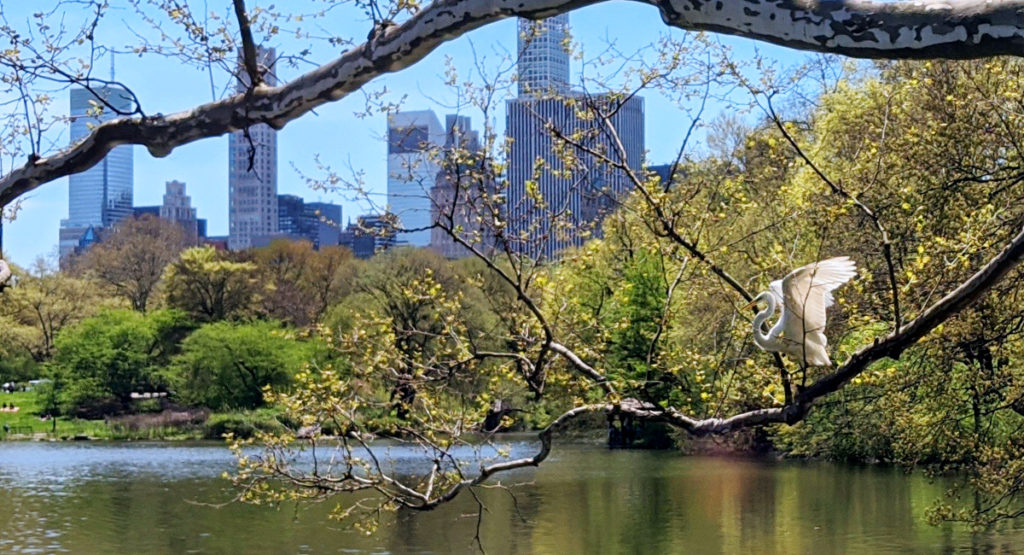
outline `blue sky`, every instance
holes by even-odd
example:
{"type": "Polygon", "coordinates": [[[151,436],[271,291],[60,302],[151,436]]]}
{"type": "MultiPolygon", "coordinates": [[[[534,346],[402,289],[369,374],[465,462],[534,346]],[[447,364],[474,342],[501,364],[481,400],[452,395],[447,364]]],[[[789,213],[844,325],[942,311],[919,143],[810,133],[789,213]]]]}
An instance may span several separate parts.
{"type": "MultiPolygon", "coordinates": [[[[278,135],[278,193],[342,204],[345,221],[365,211],[365,207],[340,195],[311,191],[295,168],[316,176],[313,154],[341,171],[350,168],[364,172],[365,183],[372,191],[386,191],[386,146],[382,138],[386,125],[385,115],[355,116],[366,108],[364,96],[358,92],[289,124],[278,135]]],[[[166,180],[184,180],[200,217],[209,220],[209,235],[227,234],[227,136],[187,144],[163,159],[152,158],[144,148],[134,147],[135,205],[160,204],[166,180]]],[[[371,82],[368,91],[385,86],[394,93],[390,98],[405,94],[403,109],[433,109],[442,118],[458,100],[444,82],[445,61],[448,56],[462,76],[472,72],[475,53],[485,66],[497,63],[502,53],[514,52],[517,34],[515,20],[494,23],[444,45],[414,66],[371,82]]],[[[173,113],[212,100],[208,74],[182,66],[176,60],[157,56],[138,57],[124,53],[116,58],[116,77],[134,90],[148,113],[173,113]]],[[[619,2],[598,5],[572,12],[569,18],[574,41],[581,46],[584,58],[593,57],[613,41],[618,51],[631,54],[664,34],[682,37],[682,31],[665,27],[653,6],[619,2]]],[[[41,186],[26,197],[16,221],[3,224],[5,254],[17,264],[27,265],[37,257],[55,254],[60,219],[67,216],[67,178],[41,186]]],[[[646,146],[651,163],[672,159],[689,123],[687,115],[669,100],[646,92],[646,146]]],[[[127,11],[121,16],[108,17],[96,36],[117,47],[134,42],[132,32],[138,28],[127,11]]],[[[797,60],[802,56],[794,51],[761,45],[762,52],[777,59],[797,60]]],[[[3,8],[11,22],[25,19],[32,8],[27,1],[24,5],[3,8]]],[[[282,52],[296,52],[305,44],[283,38],[275,46],[282,52]]],[[[727,39],[737,52],[751,52],[751,42],[727,39]]],[[[68,92],[58,94],[55,110],[68,110],[68,92]]],[[[322,62],[336,54],[317,47],[313,57],[322,62]]],[[[363,21],[352,27],[352,36],[362,36],[367,26],[363,21]]],[[[299,74],[294,68],[278,70],[286,80],[299,74]]],[[[498,111],[494,123],[499,132],[503,130],[503,112],[498,111]]],[[[575,61],[571,79],[578,80],[582,67],[575,61]]],[[[66,145],[67,128],[57,140],[66,145]]],[[[474,127],[481,127],[474,116],[474,127]]]]}

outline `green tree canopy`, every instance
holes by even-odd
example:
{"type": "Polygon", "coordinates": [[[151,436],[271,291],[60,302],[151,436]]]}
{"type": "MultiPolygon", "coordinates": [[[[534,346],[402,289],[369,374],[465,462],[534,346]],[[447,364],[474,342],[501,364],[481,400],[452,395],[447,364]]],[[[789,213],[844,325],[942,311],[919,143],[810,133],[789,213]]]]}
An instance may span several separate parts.
{"type": "Polygon", "coordinates": [[[208,322],[241,317],[255,312],[261,286],[256,274],[256,265],[250,262],[239,262],[231,260],[227,254],[221,253],[209,246],[189,248],[167,267],[164,275],[167,303],[169,307],[181,309],[199,320],[208,322]]]}
{"type": "Polygon", "coordinates": [[[124,411],[131,406],[131,393],[161,390],[163,385],[156,371],[167,364],[176,350],[177,340],[192,326],[187,316],[179,311],[154,311],[147,315],[127,310],[107,310],[62,331],[56,341],[56,352],[51,366],[58,389],[62,411],[93,416],[124,411]]]}
{"type": "Polygon", "coordinates": [[[282,328],[279,323],[263,321],[249,323],[217,322],[204,325],[182,342],[180,355],[176,356],[165,374],[178,400],[190,405],[203,406],[219,410],[256,408],[264,405],[263,391],[267,386],[285,391],[292,382],[292,377],[309,359],[311,348],[294,338],[292,333],[282,328]]]}

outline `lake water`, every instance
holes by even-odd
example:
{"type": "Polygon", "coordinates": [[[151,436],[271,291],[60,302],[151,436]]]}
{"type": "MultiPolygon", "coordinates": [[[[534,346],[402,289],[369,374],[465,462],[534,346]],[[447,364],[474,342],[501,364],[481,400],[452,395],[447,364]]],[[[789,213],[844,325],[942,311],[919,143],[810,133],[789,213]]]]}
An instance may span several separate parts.
{"type": "MultiPolygon", "coordinates": [[[[924,522],[924,509],[942,494],[946,485],[892,468],[682,456],[673,452],[610,451],[597,446],[557,445],[552,457],[540,468],[503,476],[504,483],[522,483],[510,493],[494,489],[481,492],[487,509],[480,529],[487,553],[947,553],[951,552],[1024,553],[1024,525],[982,535],[971,535],[956,527],[933,527],[924,522]]],[[[220,475],[234,466],[230,453],[219,444],[93,443],[1,443],[0,448],[0,553],[304,553],[308,552],[429,553],[474,553],[475,505],[469,495],[428,514],[401,512],[387,517],[388,525],[369,538],[328,519],[329,504],[277,509],[231,504],[221,509],[203,505],[228,500],[233,491],[220,475]]],[[[513,444],[514,450],[524,451],[532,447],[526,442],[513,444]]]]}

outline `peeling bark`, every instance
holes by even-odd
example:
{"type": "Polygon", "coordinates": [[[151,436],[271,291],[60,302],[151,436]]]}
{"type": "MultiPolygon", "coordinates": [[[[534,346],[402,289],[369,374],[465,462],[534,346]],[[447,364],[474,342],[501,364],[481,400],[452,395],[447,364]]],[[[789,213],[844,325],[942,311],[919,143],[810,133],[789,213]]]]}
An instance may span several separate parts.
{"type": "MultiPolygon", "coordinates": [[[[545,18],[604,0],[437,0],[399,25],[385,27],[370,40],[349,50],[336,59],[278,88],[257,84],[250,91],[174,114],[118,119],[97,126],[85,140],[55,155],[33,158],[0,179],[0,207],[46,182],[88,169],[100,161],[113,147],[129,143],[145,146],[153,156],[164,157],[179,146],[265,122],[277,130],[321,105],[345,97],[376,77],[403,69],[417,62],[441,44],[486,24],[510,17],[545,18]]],[[[871,58],[974,58],[1024,52],[1024,0],[927,0],[912,2],[774,0],[634,0],[656,6],[666,24],[682,29],[712,31],[742,36],[796,48],[871,58]]]]}

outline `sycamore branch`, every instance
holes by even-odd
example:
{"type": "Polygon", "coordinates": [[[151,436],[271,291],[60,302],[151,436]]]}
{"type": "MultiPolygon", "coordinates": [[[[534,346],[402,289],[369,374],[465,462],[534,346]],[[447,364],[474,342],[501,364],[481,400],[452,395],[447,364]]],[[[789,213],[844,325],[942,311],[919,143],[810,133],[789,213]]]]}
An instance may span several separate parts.
{"type": "MultiPolygon", "coordinates": [[[[351,49],[338,58],[279,87],[263,87],[167,116],[123,118],[98,125],[85,140],[62,152],[46,157],[33,156],[23,165],[0,179],[0,207],[44,183],[93,167],[115,146],[130,144],[144,145],[154,157],[165,156],[178,146],[264,123],[278,129],[324,104],[344,97],[378,76],[403,69],[419,61],[443,43],[484,25],[509,17],[544,18],[603,1],[599,0],[437,0],[398,25],[390,26],[373,35],[373,39],[351,49]]],[[[692,0],[636,0],[656,6],[667,25],[689,30],[707,30],[758,39],[795,48],[872,58],[917,58],[926,57],[975,58],[1003,54],[1019,54],[1024,43],[1024,0],[995,0],[984,2],[961,0],[936,0],[913,2],[778,0],[714,1],[692,0]]],[[[252,63],[243,36],[243,58],[250,76],[252,63]]]]}

